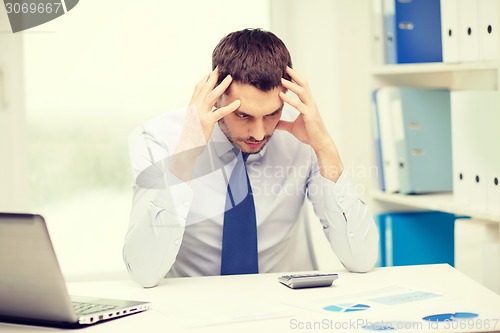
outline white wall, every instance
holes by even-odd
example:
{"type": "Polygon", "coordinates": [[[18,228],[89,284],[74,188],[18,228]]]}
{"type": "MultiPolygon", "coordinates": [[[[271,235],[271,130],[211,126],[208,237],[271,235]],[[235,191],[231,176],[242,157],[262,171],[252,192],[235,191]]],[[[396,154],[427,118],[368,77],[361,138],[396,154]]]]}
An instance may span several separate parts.
{"type": "Polygon", "coordinates": [[[121,255],[124,235],[127,230],[131,193],[127,146],[127,134],[143,120],[160,113],[187,105],[195,84],[211,70],[211,53],[217,42],[229,32],[249,27],[269,28],[269,0],[259,0],[235,2],[228,0],[190,0],[176,1],[154,0],[141,1],[121,0],[83,0],[72,10],[56,20],[22,33],[24,40],[26,103],[29,129],[28,136],[31,210],[45,215],[63,271],[69,277],[124,270],[121,255]]]}
{"type": "Polygon", "coordinates": [[[359,189],[361,195],[366,190],[363,186],[369,184],[371,157],[371,136],[369,119],[370,91],[370,78],[369,74],[370,62],[370,6],[366,0],[333,1],[327,0],[306,1],[302,0],[272,0],[272,29],[285,40],[291,51],[295,69],[308,80],[323,118],[341,153],[344,164],[356,182],[362,184],[359,189]]]}
{"type": "Polygon", "coordinates": [[[69,13],[53,21],[33,29],[25,34],[27,105],[31,117],[46,118],[52,114],[63,115],[76,115],[101,116],[106,115],[147,116],[158,111],[183,106],[190,98],[194,83],[210,70],[212,50],[218,41],[229,32],[248,27],[269,27],[268,0],[242,1],[236,6],[233,0],[193,0],[173,1],[151,0],[143,1],[119,0],[107,1],[89,0],[82,1],[69,13]]]}
{"type": "MultiPolygon", "coordinates": [[[[370,181],[370,167],[371,161],[369,115],[369,68],[370,62],[369,27],[369,3],[364,0],[335,1],[327,0],[306,1],[302,0],[271,0],[271,22],[272,30],[283,38],[290,50],[295,69],[308,81],[324,121],[339,149],[345,167],[358,186],[357,193],[366,196],[370,181]]],[[[323,234],[320,224],[310,208],[310,219],[318,262],[322,270],[333,270],[342,265],[333,254],[323,234]]]]}
{"type": "Polygon", "coordinates": [[[25,115],[24,100],[22,42],[22,36],[11,34],[6,13],[0,11],[0,211],[26,211],[28,204],[26,193],[27,189],[25,150],[25,115]]]}

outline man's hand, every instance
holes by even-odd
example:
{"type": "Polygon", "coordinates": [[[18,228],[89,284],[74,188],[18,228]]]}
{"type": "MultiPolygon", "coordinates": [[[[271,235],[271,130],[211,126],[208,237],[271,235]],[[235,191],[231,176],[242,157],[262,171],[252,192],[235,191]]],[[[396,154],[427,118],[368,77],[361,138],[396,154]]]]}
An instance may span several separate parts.
{"type": "Polygon", "coordinates": [[[240,105],[240,101],[236,100],[226,106],[216,109],[215,106],[218,99],[226,90],[232,82],[232,77],[229,75],[215,88],[218,78],[218,70],[217,68],[207,76],[203,78],[195,87],[188,109],[185,130],[200,129],[204,140],[199,143],[206,144],[211,136],[215,123],[228,114],[236,110],[240,105]]]}
{"type": "Polygon", "coordinates": [[[194,165],[196,159],[203,151],[212,134],[214,126],[220,119],[234,111],[240,106],[240,100],[236,100],[227,105],[217,109],[215,106],[219,97],[221,97],[232,82],[232,77],[228,75],[224,79],[217,87],[216,85],[218,78],[218,69],[216,69],[206,76],[196,85],[187,110],[186,117],[179,143],[171,160],[170,171],[180,179],[188,182],[191,178],[194,165]]]}
{"type": "Polygon", "coordinates": [[[327,129],[322,120],[317,106],[307,82],[288,66],[287,71],[293,81],[282,79],[283,86],[297,95],[298,100],[291,97],[282,92],[279,94],[282,100],[296,109],[300,112],[299,116],[292,122],[280,120],[278,124],[277,129],[288,131],[300,141],[311,146],[317,155],[321,173],[324,177],[336,182],[343,170],[343,167],[335,144],[329,134],[327,129]]]}
{"type": "Polygon", "coordinates": [[[287,95],[281,91],[280,96],[282,100],[299,111],[300,115],[293,122],[283,121],[279,122],[277,129],[285,130],[289,132],[302,142],[310,145],[315,151],[324,149],[331,145],[332,141],[322,120],[307,82],[297,74],[295,70],[287,67],[287,72],[293,81],[282,79],[283,86],[297,95],[299,100],[287,95]]]}

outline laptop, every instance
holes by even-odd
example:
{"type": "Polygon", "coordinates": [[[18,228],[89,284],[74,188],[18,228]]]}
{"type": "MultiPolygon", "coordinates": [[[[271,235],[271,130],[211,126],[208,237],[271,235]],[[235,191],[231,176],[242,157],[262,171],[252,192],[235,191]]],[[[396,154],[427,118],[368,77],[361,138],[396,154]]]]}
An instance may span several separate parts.
{"type": "Polygon", "coordinates": [[[49,235],[44,218],[40,215],[11,213],[0,213],[0,321],[6,322],[46,326],[67,327],[79,327],[136,313],[146,310],[151,306],[149,302],[109,299],[104,299],[95,297],[69,296],[66,287],[49,235]]]}

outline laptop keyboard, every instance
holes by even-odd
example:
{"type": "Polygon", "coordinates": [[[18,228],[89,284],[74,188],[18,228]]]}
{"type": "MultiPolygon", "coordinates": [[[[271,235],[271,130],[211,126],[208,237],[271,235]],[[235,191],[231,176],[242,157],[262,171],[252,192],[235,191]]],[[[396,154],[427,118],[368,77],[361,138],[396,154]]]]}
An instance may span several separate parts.
{"type": "Polygon", "coordinates": [[[76,314],[79,315],[86,315],[104,311],[107,311],[115,308],[118,306],[111,305],[95,304],[89,303],[73,302],[73,308],[76,314]]]}

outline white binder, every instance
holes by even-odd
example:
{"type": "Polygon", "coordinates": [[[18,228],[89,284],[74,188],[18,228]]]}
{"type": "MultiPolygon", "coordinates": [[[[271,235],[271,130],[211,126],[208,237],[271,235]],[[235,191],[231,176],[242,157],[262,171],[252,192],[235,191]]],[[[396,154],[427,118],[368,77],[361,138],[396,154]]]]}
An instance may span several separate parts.
{"type": "Polygon", "coordinates": [[[395,0],[382,0],[382,9],[384,21],[383,20],[384,42],[384,64],[393,64],[397,63],[396,51],[397,47],[395,19],[395,0]]]}
{"type": "Polygon", "coordinates": [[[382,0],[372,0],[372,7],[371,28],[372,33],[371,37],[372,43],[372,65],[384,65],[384,29],[383,22],[384,24],[383,8],[383,4],[382,0]]]}
{"type": "Polygon", "coordinates": [[[487,178],[485,162],[487,155],[492,143],[490,142],[491,134],[486,129],[486,111],[490,106],[492,92],[462,91],[453,91],[451,95],[452,127],[452,143],[454,187],[454,196],[457,203],[471,209],[481,212],[485,212],[487,208],[487,191],[486,182],[487,178]]]}
{"type": "Polygon", "coordinates": [[[486,115],[484,132],[488,133],[489,137],[486,147],[485,157],[486,173],[487,201],[487,211],[496,215],[500,215],[500,148],[498,145],[500,142],[500,132],[497,127],[500,122],[500,92],[488,92],[484,102],[484,106],[489,106],[485,109],[486,115]]]}
{"type": "Polygon", "coordinates": [[[448,63],[455,63],[459,61],[459,29],[458,4],[457,0],[441,0],[440,4],[441,16],[441,28],[442,42],[443,62],[448,63]]]}
{"type": "Polygon", "coordinates": [[[478,0],[457,0],[459,11],[458,15],[459,19],[458,21],[459,33],[458,35],[459,39],[459,60],[465,62],[479,60],[479,40],[478,17],[478,0]]]}
{"type": "Polygon", "coordinates": [[[499,40],[500,36],[499,31],[499,4],[500,0],[478,0],[478,18],[479,40],[479,56],[480,60],[494,60],[498,58],[499,40]]]}
{"type": "Polygon", "coordinates": [[[398,93],[398,88],[392,87],[381,87],[377,93],[377,98],[379,121],[381,146],[383,162],[383,172],[385,183],[385,188],[386,192],[393,193],[399,191],[398,163],[397,158],[396,149],[393,126],[392,114],[391,110],[399,100],[396,96],[398,93]]]}
{"type": "Polygon", "coordinates": [[[461,134],[468,125],[465,111],[460,105],[461,99],[458,92],[451,91],[450,94],[451,120],[452,142],[452,158],[453,180],[453,191],[454,201],[459,205],[466,205],[468,202],[467,186],[465,182],[465,177],[470,172],[465,170],[465,168],[467,161],[467,155],[464,150],[462,141],[465,141],[461,134]]]}

